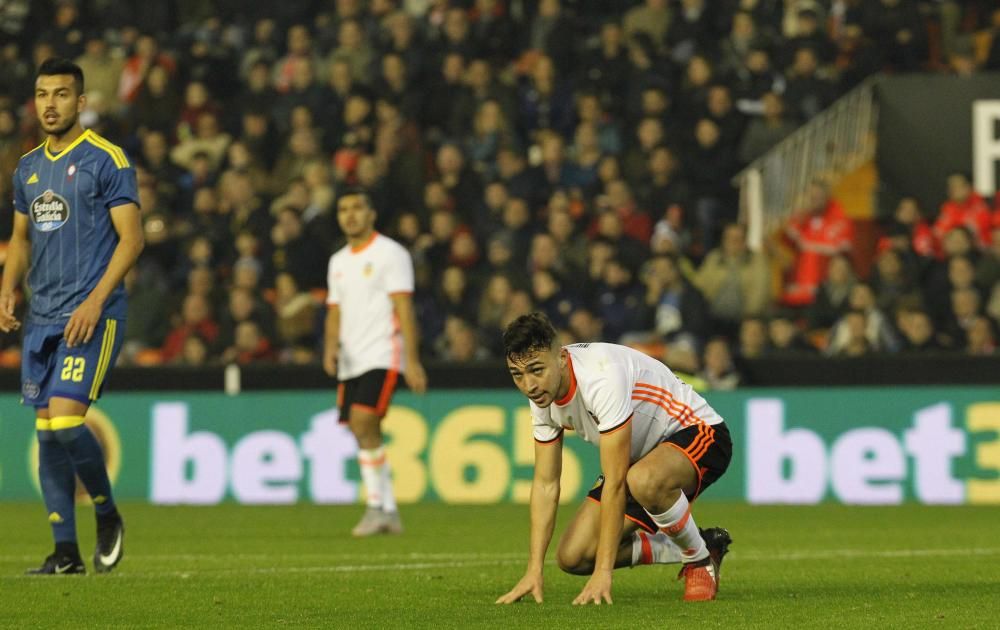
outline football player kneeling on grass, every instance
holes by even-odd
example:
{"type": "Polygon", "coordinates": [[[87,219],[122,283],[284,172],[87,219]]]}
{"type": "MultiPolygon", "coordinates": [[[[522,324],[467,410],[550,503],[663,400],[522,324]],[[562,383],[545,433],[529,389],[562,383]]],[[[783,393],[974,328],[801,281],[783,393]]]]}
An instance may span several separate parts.
{"type": "Polygon", "coordinates": [[[556,561],[565,572],[591,576],[573,604],[612,603],[612,569],[655,563],[681,563],[685,601],[714,600],[718,589],[721,562],[732,540],[722,528],[698,529],[688,504],[725,472],[731,459],[732,443],[725,423],[706,401],[662,363],[628,347],[605,343],[583,343],[562,347],[555,345],[556,333],[548,319],[538,312],[517,318],[504,332],[503,341],[508,368],[518,389],[529,398],[535,442],[535,462],[530,504],[530,560],[524,577],[496,603],[512,603],[529,594],[542,602],[544,557],[553,533],[560,491],[563,437],[568,429],[599,448],[602,474],[560,540],[556,561]]]}

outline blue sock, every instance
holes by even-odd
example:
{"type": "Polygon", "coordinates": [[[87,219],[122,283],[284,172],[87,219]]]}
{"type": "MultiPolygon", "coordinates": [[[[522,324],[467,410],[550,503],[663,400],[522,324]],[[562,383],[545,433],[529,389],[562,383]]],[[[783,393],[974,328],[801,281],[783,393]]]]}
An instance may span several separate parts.
{"type": "Polygon", "coordinates": [[[55,428],[69,419],[71,424],[77,418],[67,417],[53,418],[53,433],[68,454],[77,475],[83,483],[94,503],[96,512],[99,517],[116,513],[116,508],[111,491],[111,486],[100,446],[94,435],[82,422],[82,418],[78,418],[79,424],[65,428],[55,428]]]}
{"type": "Polygon", "coordinates": [[[39,446],[38,470],[41,490],[56,545],[68,543],[76,545],[75,508],[75,497],[76,481],[73,464],[68,453],[61,443],[57,441],[52,431],[46,430],[37,430],[39,446]]]}

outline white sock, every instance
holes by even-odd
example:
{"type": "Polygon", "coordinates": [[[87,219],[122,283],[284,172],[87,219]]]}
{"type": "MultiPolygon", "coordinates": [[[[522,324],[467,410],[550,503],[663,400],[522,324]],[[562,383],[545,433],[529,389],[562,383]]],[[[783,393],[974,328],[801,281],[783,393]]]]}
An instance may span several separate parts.
{"type": "Polygon", "coordinates": [[[393,486],[391,467],[386,457],[380,469],[380,483],[382,499],[382,508],[384,512],[389,513],[396,512],[397,506],[393,486]]]}
{"type": "Polygon", "coordinates": [[[381,469],[385,461],[384,447],[380,446],[375,449],[359,449],[358,458],[363,483],[365,487],[367,507],[381,508],[383,501],[381,487],[381,469]]]}
{"type": "Polygon", "coordinates": [[[661,514],[650,514],[651,518],[681,551],[681,561],[687,563],[701,560],[709,556],[708,551],[690,512],[690,505],[683,491],[676,503],[666,511],[661,514]]]}
{"type": "Polygon", "coordinates": [[[654,536],[644,531],[638,530],[633,534],[632,551],[632,566],[647,564],[669,564],[680,563],[682,559],[681,549],[663,532],[657,532],[654,536]]]}

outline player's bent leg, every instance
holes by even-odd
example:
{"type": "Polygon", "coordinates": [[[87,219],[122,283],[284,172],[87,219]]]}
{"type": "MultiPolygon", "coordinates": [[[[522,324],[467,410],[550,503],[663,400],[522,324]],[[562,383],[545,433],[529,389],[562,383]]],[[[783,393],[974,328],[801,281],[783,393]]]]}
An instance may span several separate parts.
{"type": "Polygon", "coordinates": [[[688,495],[695,496],[700,488],[700,473],[684,450],[675,444],[667,442],[661,444],[634,465],[629,471],[627,478],[630,489],[638,501],[645,506],[653,521],[682,551],[683,567],[679,576],[685,579],[685,601],[702,601],[714,599],[718,588],[718,569],[700,532],[691,513],[688,495]]]}
{"type": "MultiPolygon", "coordinates": [[[[600,503],[588,498],[581,505],[560,540],[556,555],[557,565],[565,572],[577,575],[590,575],[593,571],[599,536],[600,503]]],[[[622,536],[616,559],[615,568],[634,566],[633,543],[637,526],[634,522],[627,520],[623,523],[622,536]]]]}

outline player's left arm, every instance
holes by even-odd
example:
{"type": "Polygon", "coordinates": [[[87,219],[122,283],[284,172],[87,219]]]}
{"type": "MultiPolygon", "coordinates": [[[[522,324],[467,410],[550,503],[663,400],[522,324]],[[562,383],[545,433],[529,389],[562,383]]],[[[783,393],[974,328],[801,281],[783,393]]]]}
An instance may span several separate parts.
{"type": "Polygon", "coordinates": [[[119,237],[119,242],[114,251],[104,274],[84,301],[73,311],[63,333],[68,347],[87,342],[92,338],[107,299],[115,288],[121,283],[129,269],[134,265],[144,246],[144,237],[139,208],[136,203],[128,202],[114,207],[109,210],[114,228],[119,237]]]}
{"type": "Polygon", "coordinates": [[[411,294],[404,292],[390,294],[394,310],[398,318],[403,339],[406,356],[406,365],[404,377],[410,389],[416,393],[425,393],[427,386],[427,378],[426,373],[420,361],[419,350],[419,341],[411,294]]]}
{"type": "Polygon", "coordinates": [[[626,504],[626,477],[630,462],[631,432],[631,414],[613,429],[601,435],[599,448],[601,467],[605,479],[601,496],[598,545],[596,553],[593,574],[572,604],[577,605],[613,603],[611,595],[612,575],[620,542],[626,504]]]}

